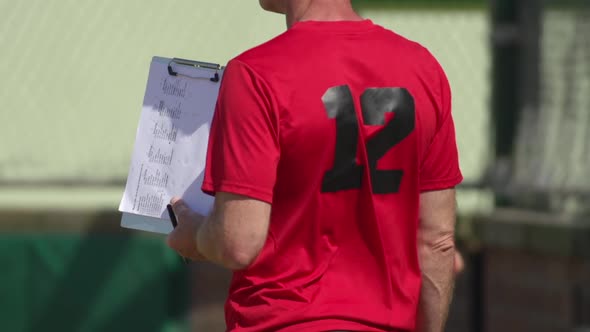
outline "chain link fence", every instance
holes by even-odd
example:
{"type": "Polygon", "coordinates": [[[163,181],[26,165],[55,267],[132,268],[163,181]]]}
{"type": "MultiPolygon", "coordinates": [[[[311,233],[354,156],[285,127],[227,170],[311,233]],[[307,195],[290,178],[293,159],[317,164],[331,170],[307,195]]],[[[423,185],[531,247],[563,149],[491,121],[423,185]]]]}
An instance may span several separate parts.
{"type": "Polygon", "coordinates": [[[522,107],[515,149],[514,162],[515,167],[512,182],[512,190],[518,204],[569,214],[590,213],[590,2],[583,0],[566,1],[548,0],[541,3],[539,41],[538,83],[525,77],[523,83],[539,87],[536,102],[527,104],[522,107]]]}

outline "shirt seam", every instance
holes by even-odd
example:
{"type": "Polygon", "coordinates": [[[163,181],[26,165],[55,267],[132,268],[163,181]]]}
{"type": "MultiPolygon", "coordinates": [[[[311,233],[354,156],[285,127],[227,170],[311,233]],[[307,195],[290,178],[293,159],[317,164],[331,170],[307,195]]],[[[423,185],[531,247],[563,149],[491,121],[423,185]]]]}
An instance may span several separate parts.
{"type": "Polygon", "coordinates": [[[277,110],[272,110],[275,114],[277,122],[277,142],[279,149],[279,155],[280,157],[281,135],[281,127],[282,119],[280,110],[284,109],[277,98],[274,96],[277,96],[276,90],[274,86],[266,79],[261,75],[250,65],[237,57],[232,60],[242,65],[251,71],[254,76],[266,85],[271,93],[270,97],[271,103],[277,106],[277,110]]]}
{"type": "MultiPolygon", "coordinates": [[[[221,188],[233,187],[237,189],[243,189],[248,190],[265,197],[265,201],[266,200],[272,201],[272,190],[263,189],[259,187],[251,186],[229,181],[222,180],[217,185],[210,181],[203,181],[203,187],[209,187],[213,190],[208,190],[207,188],[203,188],[207,191],[213,192],[224,191],[226,190],[218,190],[221,188]]],[[[234,193],[237,194],[243,195],[243,194],[236,192],[234,193]]],[[[232,193],[231,191],[228,192],[232,193]]],[[[247,196],[249,195],[244,195],[247,196]]]]}
{"type": "Polygon", "coordinates": [[[430,188],[437,185],[441,184],[445,185],[450,183],[454,183],[454,185],[455,185],[459,184],[463,179],[463,175],[458,175],[454,177],[437,180],[435,180],[421,181],[420,186],[420,190],[423,190],[423,188],[430,188]]]}

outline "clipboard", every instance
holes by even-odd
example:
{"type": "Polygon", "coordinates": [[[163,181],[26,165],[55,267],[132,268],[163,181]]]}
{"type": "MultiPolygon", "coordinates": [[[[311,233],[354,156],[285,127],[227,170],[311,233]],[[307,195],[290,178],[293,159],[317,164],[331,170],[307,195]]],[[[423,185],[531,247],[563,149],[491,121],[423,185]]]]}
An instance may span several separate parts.
{"type": "MultiPolygon", "coordinates": [[[[209,79],[212,82],[219,82],[220,80],[219,71],[223,71],[224,67],[218,64],[211,63],[198,61],[190,60],[179,58],[172,58],[168,63],[168,71],[169,75],[173,76],[177,76],[179,75],[178,71],[175,71],[173,67],[174,64],[196,68],[202,68],[211,70],[215,71],[209,79]]],[[[204,78],[202,77],[191,77],[194,78],[204,78]]]]}
{"type": "Polygon", "coordinates": [[[126,185],[119,208],[122,213],[121,227],[165,234],[173,230],[166,207],[171,197],[180,195],[191,208],[204,215],[208,214],[212,208],[213,198],[201,192],[210,125],[213,115],[224,67],[214,63],[175,58],[152,57],[149,74],[126,185]]]}

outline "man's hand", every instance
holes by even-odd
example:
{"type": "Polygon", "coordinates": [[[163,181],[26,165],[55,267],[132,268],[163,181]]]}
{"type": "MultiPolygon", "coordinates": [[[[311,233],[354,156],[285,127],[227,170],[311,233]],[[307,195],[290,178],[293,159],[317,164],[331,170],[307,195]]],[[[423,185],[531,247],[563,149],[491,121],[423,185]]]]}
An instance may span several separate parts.
{"type": "Polygon", "coordinates": [[[465,268],[465,263],[461,253],[460,252],[456,250],[455,252],[454,261],[454,276],[456,277],[463,273],[463,272],[465,268]]]}
{"type": "Polygon", "coordinates": [[[176,251],[182,256],[192,260],[205,260],[205,257],[200,254],[197,248],[197,234],[200,227],[206,218],[190,209],[183,200],[177,197],[171,198],[171,204],[178,221],[178,226],[167,236],[167,245],[176,251]]]}

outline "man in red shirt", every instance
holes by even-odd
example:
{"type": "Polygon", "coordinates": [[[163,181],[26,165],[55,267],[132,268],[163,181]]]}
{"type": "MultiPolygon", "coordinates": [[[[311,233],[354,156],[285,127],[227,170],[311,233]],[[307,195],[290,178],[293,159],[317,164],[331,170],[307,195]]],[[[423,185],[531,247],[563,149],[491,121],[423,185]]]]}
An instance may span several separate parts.
{"type": "Polygon", "coordinates": [[[167,237],[169,245],[185,257],[208,260],[235,270],[226,305],[227,331],[442,331],[448,310],[453,282],[455,199],[454,187],[461,182],[448,82],[440,65],[425,48],[358,16],[353,10],[349,0],[267,0],[260,2],[265,9],[286,14],[288,30],[272,40],[248,51],[231,60],[226,68],[212,125],[203,191],[216,195],[214,210],[210,216],[200,216],[189,209],[180,199],[171,200],[179,219],[179,227],[167,237]]]}

